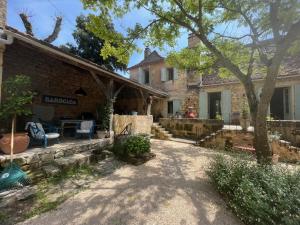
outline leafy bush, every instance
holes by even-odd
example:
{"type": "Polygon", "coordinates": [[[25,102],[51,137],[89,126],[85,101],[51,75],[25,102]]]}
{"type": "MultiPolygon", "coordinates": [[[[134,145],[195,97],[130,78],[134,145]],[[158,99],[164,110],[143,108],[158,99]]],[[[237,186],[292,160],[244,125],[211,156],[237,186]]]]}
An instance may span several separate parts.
{"type": "Polygon", "coordinates": [[[134,155],[138,156],[148,152],[150,152],[150,141],[149,137],[142,135],[136,135],[128,138],[124,144],[125,149],[128,154],[134,155]]]}
{"type": "Polygon", "coordinates": [[[246,224],[265,225],[279,224],[292,225],[300,224],[300,170],[293,172],[278,168],[274,168],[270,166],[263,166],[248,162],[239,160],[226,160],[222,157],[218,157],[212,164],[208,173],[220,193],[223,194],[229,205],[233,210],[246,224]]]}
{"type": "Polygon", "coordinates": [[[132,135],[134,136],[130,136],[121,142],[115,144],[113,150],[116,155],[123,156],[140,156],[146,153],[150,152],[150,138],[146,135],[132,135]]]}

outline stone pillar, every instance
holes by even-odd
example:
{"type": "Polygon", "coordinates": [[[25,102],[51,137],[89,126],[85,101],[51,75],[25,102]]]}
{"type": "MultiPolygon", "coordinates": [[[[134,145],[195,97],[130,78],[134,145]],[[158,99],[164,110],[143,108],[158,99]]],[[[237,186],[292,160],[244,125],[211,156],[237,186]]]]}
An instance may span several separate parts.
{"type": "Polygon", "coordinates": [[[153,101],[153,97],[151,94],[147,99],[147,111],[146,115],[149,116],[151,115],[151,108],[153,101]]]}
{"type": "Polygon", "coordinates": [[[0,0],[0,28],[5,28],[6,24],[6,20],[7,8],[7,0],[0,0]]]}

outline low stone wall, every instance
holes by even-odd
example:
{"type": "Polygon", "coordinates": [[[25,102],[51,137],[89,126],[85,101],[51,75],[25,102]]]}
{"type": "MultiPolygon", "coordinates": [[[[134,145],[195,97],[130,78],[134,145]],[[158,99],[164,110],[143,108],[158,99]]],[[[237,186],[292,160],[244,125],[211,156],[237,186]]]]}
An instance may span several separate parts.
{"type": "Polygon", "coordinates": [[[163,127],[175,136],[177,137],[181,137],[194,139],[198,139],[203,137],[222,128],[224,122],[221,120],[211,120],[195,119],[181,118],[183,119],[171,118],[161,118],[159,122],[163,127]]]}
{"type": "MultiPolygon", "coordinates": [[[[113,138],[107,138],[105,139],[79,140],[75,140],[68,142],[51,146],[46,148],[35,148],[29,149],[22,153],[14,155],[14,162],[20,166],[22,170],[26,171],[29,173],[40,170],[44,165],[55,164],[59,160],[63,158],[71,158],[73,155],[86,153],[90,153],[97,150],[102,149],[109,145],[113,143],[113,138]]],[[[10,164],[10,155],[0,155],[0,166],[4,167],[10,164]]]]}
{"type": "Polygon", "coordinates": [[[153,123],[153,118],[152,116],[142,115],[114,115],[113,123],[113,127],[115,135],[117,135],[121,133],[127,125],[132,124],[131,130],[132,132],[132,134],[151,134],[151,127],[153,123]]]}
{"type": "Polygon", "coordinates": [[[268,126],[268,128],[271,132],[275,132],[275,131],[281,134],[281,139],[291,142],[292,145],[296,146],[300,146],[300,120],[292,120],[294,121],[288,120],[272,120],[274,121],[269,121],[267,122],[268,126]]]}

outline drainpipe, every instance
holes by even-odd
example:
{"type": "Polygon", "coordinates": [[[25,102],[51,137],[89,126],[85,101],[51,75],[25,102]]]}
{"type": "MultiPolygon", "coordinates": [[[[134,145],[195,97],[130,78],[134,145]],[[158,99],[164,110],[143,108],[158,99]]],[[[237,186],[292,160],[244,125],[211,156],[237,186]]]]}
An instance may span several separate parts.
{"type": "Polygon", "coordinates": [[[0,29],[0,102],[1,104],[2,94],[2,88],[3,70],[3,61],[5,49],[6,44],[7,45],[9,45],[13,43],[13,37],[5,34],[4,30],[0,29]]]}

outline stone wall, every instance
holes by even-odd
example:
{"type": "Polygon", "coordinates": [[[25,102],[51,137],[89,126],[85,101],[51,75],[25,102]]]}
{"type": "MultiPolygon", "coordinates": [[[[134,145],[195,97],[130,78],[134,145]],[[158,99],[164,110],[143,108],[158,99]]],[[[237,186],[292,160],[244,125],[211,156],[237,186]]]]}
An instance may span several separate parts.
{"type": "Polygon", "coordinates": [[[292,143],[292,145],[300,147],[300,121],[298,120],[291,121],[285,120],[276,120],[272,121],[268,121],[268,129],[272,132],[277,132],[283,136],[281,138],[292,143]]]}
{"type": "MultiPolygon", "coordinates": [[[[106,138],[104,139],[95,139],[91,140],[71,141],[63,144],[55,145],[45,148],[36,148],[30,149],[22,153],[16,154],[14,157],[14,162],[20,166],[23,170],[29,173],[32,173],[36,171],[40,171],[43,166],[50,165],[54,165],[58,164],[63,160],[67,160],[72,161],[77,156],[82,156],[82,154],[93,154],[93,151],[101,150],[107,146],[113,144],[113,138],[106,138]]],[[[0,167],[6,167],[10,162],[10,156],[0,154],[0,167]]]]}
{"type": "Polygon", "coordinates": [[[64,62],[36,49],[32,49],[29,45],[22,43],[15,39],[13,44],[6,47],[6,50],[4,56],[4,80],[10,76],[23,74],[30,77],[32,82],[32,88],[37,94],[34,99],[33,104],[49,107],[49,110],[54,109],[55,114],[54,118],[66,117],[77,118],[81,112],[90,112],[95,114],[97,105],[104,102],[104,96],[94,80],[88,72],[72,65],[64,62]],[[50,104],[46,104],[42,102],[42,95],[51,95],[78,99],[78,105],[74,106],[70,105],[50,104]],[[87,92],[87,96],[81,97],[76,96],[74,92],[81,87],[87,92]]]}
{"type": "Polygon", "coordinates": [[[191,119],[185,119],[187,118],[181,119],[165,118],[161,118],[159,122],[162,126],[176,137],[181,137],[194,139],[198,139],[203,137],[222,128],[223,126],[223,121],[219,120],[213,120],[191,119]]]}
{"type": "Polygon", "coordinates": [[[114,115],[113,124],[115,135],[117,135],[121,133],[127,125],[132,124],[132,134],[151,134],[151,127],[153,123],[153,118],[154,117],[145,115],[146,116],[138,115],[134,116],[128,115],[114,115]]]}

